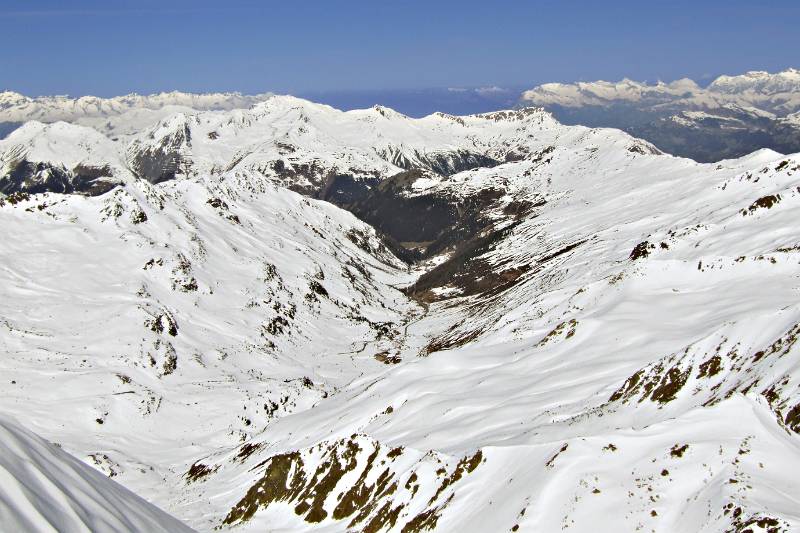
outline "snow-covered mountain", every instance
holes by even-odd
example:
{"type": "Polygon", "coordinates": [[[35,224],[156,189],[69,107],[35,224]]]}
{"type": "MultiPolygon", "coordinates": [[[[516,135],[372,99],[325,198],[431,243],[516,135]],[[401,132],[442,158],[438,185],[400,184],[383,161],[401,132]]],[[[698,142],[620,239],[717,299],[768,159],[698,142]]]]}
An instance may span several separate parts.
{"type": "Polygon", "coordinates": [[[38,165],[66,170],[66,180],[81,192],[74,182],[82,183],[83,160],[107,160],[114,178],[121,180],[134,176],[154,183],[182,176],[192,177],[231,172],[241,176],[267,177],[276,183],[306,194],[328,198],[334,194],[342,202],[351,201],[365,192],[377,181],[410,168],[423,168],[443,177],[468,168],[492,165],[524,155],[527,137],[535,130],[554,123],[552,117],[538,109],[521,110],[505,118],[502,112],[468,117],[455,117],[439,113],[417,120],[383,107],[345,112],[289,96],[273,96],[248,110],[173,113],[129,138],[111,140],[89,127],[63,123],[47,126],[32,122],[0,141],[0,161],[6,162],[0,173],[4,192],[49,190],[61,192],[65,188],[60,184],[54,187],[42,175],[38,165]]]}
{"type": "Polygon", "coordinates": [[[6,417],[0,416],[0,510],[0,525],[4,531],[112,532],[188,532],[192,530],[174,518],[135,495],[106,476],[28,431],[6,417]]]}
{"type": "Polygon", "coordinates": [[[119,151],[117,144],[92,128],[61,122],[46,124],[36,121],[30,121],[11,133],[6,139],[0,140],[0,192],[9,193],[22,190],[33,193],[51,191],[68,193],[79,192],[91,195],[101,194],[108,191],[119,183],[134,179],[119,151]]]}
{"type": "Polygon", "coordinates": [[[710,162],[730,157],[737,157],[761,148],[769,148],[784,152],[800,151],[800,130],[795,122],[785,119],[800,110],[800,70],[789,69],[775,74],[758,71],[736,76],[721,76],[704,88],[688,78],[668,83],[649,84],[626,79],[619,82],[580,82],[572,84],[548,83],[524,92],[521,98],[522,105],[539,105],[554,113],[559,120],[593,126],[618,127],[636,136],[644,138],[668,152],[710,162]]]}
{"type": "MultiPolygon", "coordinates": [[[[798,362],[800,247],[794,226],[800,198],[800,155],[786,156],[767,150],[710,165],[672,156],[619,130],[561,125],[547,112],[533,108],[462,117],[439,115],[414,120],[383,107],[347,113],[290,97],[272,97],[248,110],[172,114],[124,142],[112,141],[114,157],[130,175],[101,196],[15,191],[0,199],[0,221],[7,234],[0,244],[0,342],[3,352],[0,410],[199,530],[271,531],[791,531],[800,527],[800,366],[798,362]]],[[[54,132],[40,124],[41,138],[29,136],[30,158],[65,167],[104,152],[100,143],[74,142],[85,151],[43,152],[54,132]]]]}

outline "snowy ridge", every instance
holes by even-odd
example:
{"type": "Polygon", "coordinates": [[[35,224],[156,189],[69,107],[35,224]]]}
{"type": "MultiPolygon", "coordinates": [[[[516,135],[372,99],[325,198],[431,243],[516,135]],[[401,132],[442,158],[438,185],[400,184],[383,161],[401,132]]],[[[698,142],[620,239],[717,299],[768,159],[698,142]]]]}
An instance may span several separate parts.
{"type": "Polygon", "coordinates": [[[65,533],[83,531],[108,532],[191,532],[191,529],[95,470],[21,427],[6,417],[0,417],[0,523],[5,531],[57,531],[65,533]]]}

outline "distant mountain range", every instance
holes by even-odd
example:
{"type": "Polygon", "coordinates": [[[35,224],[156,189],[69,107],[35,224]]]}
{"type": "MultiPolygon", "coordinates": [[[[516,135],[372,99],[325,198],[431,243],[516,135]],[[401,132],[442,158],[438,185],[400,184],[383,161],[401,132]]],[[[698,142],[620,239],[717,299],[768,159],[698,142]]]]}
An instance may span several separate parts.
{"type": "Polygon", "coordinates": [[[65,96],[45,96],[32,98],[12,91],[0,92],[0,140],[27,121],[50,123],[61,121],[90,127],[106,135],[113,137],[118,135],[133,134],[165,117],[175,113],[214,110],[246,109],[268,98],[271,94],[253,95],[244,95],[237,93],[213,93],[199,94],[174,92],[145,95],[133,94],[110,98],[87,96],[72,98],[65,96]]]}
{"type": "MultiPolygon", "coordinates": [[[[25,121],[34,120],[45,122],[63,121],[94,126],[103,125],[99,119],[126,115],[126,121],[130,122],[135,117],[143,120],[181,110],[207,111],[216,110],[247,109],[267,99],[271,94],[245,95],[238,93],[188,93],[176,91],[149,95],[132,94],[110,98],[87,96],[75,98],[59,96],[28,97],[12,91],[0,92],[0,139],[25,121]]],[[[452,87],[446,88],[382,90],[319,91],[298,93],[297,96],[345,110],[364,109],[378,104],[398,110],[410,116],[421,117],[438,111],[450,114],[471,114],[511,108],[517,104],[522,88],[504,88],[492,86],[473,88],[452,87]]]]}
{"type": "Polygon", "coordinates": [[[601,81],[569,84],[549,83],[524,92],[520,98],[524,104],[544,107],[566,124],[581,124],[594,127],[615,127],[651,142],[666,152],[706,162],[741,156],[761,148],[768,148],[784,153],[800,151],[800,70],[789,69],[776,74],[758,71],[736,76],[721,76],[705,88],[688,79],[652,85],[626,79],[619,82],[601,81]]]}
{"type": "MultiPolygon", "coordinates": [[[[735,76],[721,76],[704,88],[690,79],[652,84],[625,79],[618,82],[547,83],[528,90],[501,87],[311,92],[301,96],[347,110],[367,108],[379,103],[414,117],[426,116],[437,111],[457,115],[481,113],[516,107],[539,106],[551,112],[561,123],[617,128],[649,141],[665,152],[706,162],[741,156],[761,148],[790,153],[800,150],[800,70],[789,69],[775,74],[757,71],[735,76]]],[[[133,134],[174,112],[216,111],[249,108],[269,98],[270,94],[246,95],[235,93],[198,94],[174,92],[142,96],[135,94],[111,98],[58,96],[30,98],[14,92],[0,93],[0,140],[27,120],[46,122],[65,121],[94,128],[111,137],[133,134]]]]}
{"type": "Polygon", "coordinates": [[[0,92],[0,122],[22,122],[33,120],[48,122],[60,121],[75,122],[88,117],[104,117],[120,115],[133,110],[156,110],[178,108],[198,110],[228,110],[240,108],[247,108],[269,97],[269,94],[255,95],[251,96],[238,93],[186,93],[177,91],[147,95],[132,94],[110,98],[103,98],[92,96],[73,98],[66,96],[46,96],[31,98],[12,91],[0,92]]]}

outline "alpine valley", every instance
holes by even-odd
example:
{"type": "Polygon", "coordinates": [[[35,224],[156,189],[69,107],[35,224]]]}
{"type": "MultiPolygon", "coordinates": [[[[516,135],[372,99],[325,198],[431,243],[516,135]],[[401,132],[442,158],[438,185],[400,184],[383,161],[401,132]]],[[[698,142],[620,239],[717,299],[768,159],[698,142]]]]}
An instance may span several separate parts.
{"type": "Polygon", "coordinates": [[[520,531],[787,532],[800,530],[800,425],[800,157],[763,149],[739,158],[703,163],[670,155],[620,130],[563,125],[539,106],[460,117],[440,113],[414,119],[382,106],[345,112],[290,96],[192,95],[39,101],[4,92],[4,121],[22,123],[0,142],[0,484],[0,529],[127,531],[520,531]],[[46,103],[66,112],[35,117],[46,103]]]}

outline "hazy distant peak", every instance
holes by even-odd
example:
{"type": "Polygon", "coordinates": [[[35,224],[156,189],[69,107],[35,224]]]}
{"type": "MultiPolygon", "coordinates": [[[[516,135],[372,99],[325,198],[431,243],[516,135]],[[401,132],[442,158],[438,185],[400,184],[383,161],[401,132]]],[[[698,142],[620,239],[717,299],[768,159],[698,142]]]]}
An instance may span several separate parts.
{"type": "Polygon", "coordinates": [[[751,71],[742,75],[734,76],[723,75],[714,80],[708,87],[709,91],[732,94],[736,94],[748,91],[752,91],[766,95],[787,92],[797,92],[800,88],[800,70],[791,68],[773,75],[764,71],[751,71]]]}
{"type": "Polygon", "coordinates": [[[52,96],[28,97],[12,91],[0,92],[0,122],[21,122],[34,119],[46,122],[53,122],[59,120],[75,121],[84,118],[115,116],[136,109],[158,110],[171,106],[180,106],[200,111],[211,110],[227,110],[248,108],[269,98],[272,94],[246,95],[239,93],[189,93],[176,91],[142,95],[134,93],[108,98],[86,95],[74,98],[69,96],[52,96]]]}
{"type": "Polygon", "coordinates": [[[588,105],[602,105],[617,100],[636,102],[648,98],[655,98],[659,99],[680,97],[700,90],[699,86],[692,80],[686,78],[667,83],[660,81],[653,85],[625,78],[617,82],[610,82],[601,80],[592,82],[577,82],[573,84],[555,83],[548,83],[524,92],[522,96],[522,100],[538,105],[551,105],[556,104],[568,107],[578,107],[588,105]]]}
{"type": "Polygon", "coordinates": [[[569,108],[578,108],[588,106],[606,106],[619,104],[653,106],[670,106],[674,104],[702,109],[715,109],[733,105],[756,109],[781,116],[800,110],[800,71],[792,68],[775,74],[761,71],[754,71],[735,76],[720,76],[706,88],[702,88],[693,80],[684,78],[670,82],[659,82],[652,84],[631,80],[626,78],[616,82],[603,81],[544,84],[524,92],[521,97],[522,102],[545,106],[556,105],[569,108]]]}

